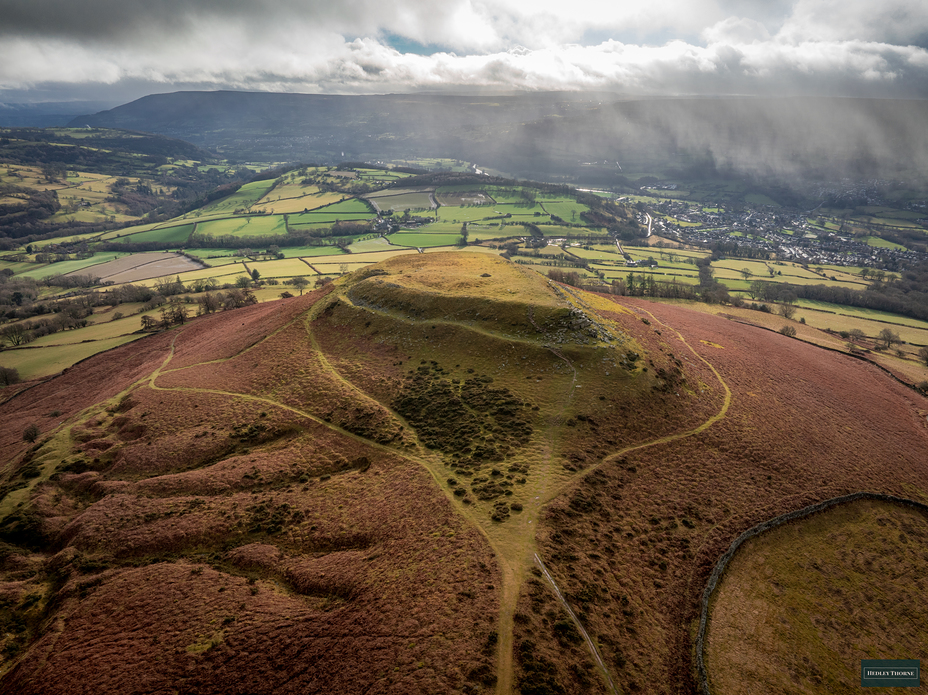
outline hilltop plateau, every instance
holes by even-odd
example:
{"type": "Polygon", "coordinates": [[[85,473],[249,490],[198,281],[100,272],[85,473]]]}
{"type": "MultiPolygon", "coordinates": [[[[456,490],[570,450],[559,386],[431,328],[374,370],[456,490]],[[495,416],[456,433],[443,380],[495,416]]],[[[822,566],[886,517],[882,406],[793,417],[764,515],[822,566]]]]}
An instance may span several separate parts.
{"type": "MultiPolygon", "coordinates": [[[[79,362],[56,377],[0,389],[2,468],[0,479],[0,693],[186,692],[191,693],[696,693],[699,689],[696,642],[704,590],[714,565],[741,533],[775,516],[861,490],[928,504],[928,400],[872,364],[736,321],[642,299],[584,292],[493,254],[460,252],[402,255],[350,272],[310,293],[207,315],[79,362]]],[[[862,630],[841,660],[812,668],[789,657],[804,648],[790,630],[756,637],[769,664],[789,664],[792,688],[843,683],[855,658],[890,658],[878,629],[862,630]]],[[[927,535],[915,511],[888,502],[861,521],[844,515],[815,517],[828,533],[893,534],[892,552],[916,577],[928,569],[917,544],[899,541],[900,527],[914,540],[927,535]]],[[[823,615],[798,602],[813,624],[828,626],[896,600],[907,579],[849,582],[823,615]]],[[[729,686],[731,674],[711,672],[749,618],[727,588],[717,600],[724,619],[710,636],[709,684],[729,686]]],[[[792,585],[798,570],[777,563],[776,583],[788,597],[819,590],[824,581],[799,550],[804,585],[792,585]]],[[[762,585],[765,535],[743,550],[755,559],[734,568],[762,585]]],[[[916,653],[922,633],[904,631],[894,638],[897,652],[916,653]]],[[[838,556],[828,573],[854,559],[838,556]]]]}

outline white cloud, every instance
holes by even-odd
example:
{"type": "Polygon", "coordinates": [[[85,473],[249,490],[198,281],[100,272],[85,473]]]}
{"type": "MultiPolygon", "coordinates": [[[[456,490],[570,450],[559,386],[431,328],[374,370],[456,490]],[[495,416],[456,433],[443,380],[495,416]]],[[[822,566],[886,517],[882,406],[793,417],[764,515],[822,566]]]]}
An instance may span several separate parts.
{"type": "Polygon", "coordinates": [[[928,11],[918,4],[892,0],[879,6],[854,0],[797,0],[794,5],[746,0],[656,0],[650,4],[575,0],[570,3],[541,0],[529,4],[521,0],[399,0],[389,4],[374,0],[281,0],[272,4],[222,0],[125,0],[84,5],[60,0],[0,0],[0,90],[24,89],[46,83],[100,84],[147,83],[154,85],[195,85],[199,87],[342,93],[404,91],[428,88],[489,86],[504,89],[600,89],[642,94],[812,93],[928,96],[928,51],[915,44],[928,33],[928,11]],[[449,49],[429,56],[402,53],[386,44],[390,35],[449,49]],[[652,34],[656,31],[683,37],[646,45],[639,41],[608,39],[581,46],[584,36],[652,34]]]}
{"type": "Polygon", "coordinates": [[[701,35],[709,44],[739,44],[768,41],[770,37],[770,33],[762,23],[747,18],[731,16],[703,30],[701,35]]]}
{"type": "Polygon", "coordinates": [[[782,27],[779,37],[790,42],[813,41],[867,41],[900,45],[925,45],[928,38],[928,4],[911,0],[881,0],[877,3],[870,0],[798,0],[793,8],[792,14],[782,27]]]}

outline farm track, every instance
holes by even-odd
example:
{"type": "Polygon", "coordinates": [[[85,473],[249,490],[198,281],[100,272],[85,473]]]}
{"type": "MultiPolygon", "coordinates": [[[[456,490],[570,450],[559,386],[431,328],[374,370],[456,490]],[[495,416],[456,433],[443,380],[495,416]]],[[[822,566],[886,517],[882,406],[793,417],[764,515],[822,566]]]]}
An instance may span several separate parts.
{"type": "MultiPolygon", "coordinates": [[[[690,346],[677,330],[658,320],[649,311],[638,309],[657,323],[674,332],[682,343],[713,372],[726,393],[720,411],[694,429],[624,448],[606,456],[602,461],[557,486],[543,469],[532,483],[532,495],[540,501],[526,507],[519,524],[512,520],[502,525],[491,522],[482,508],[464,506],[441,481],[447,474],[439,457],[418,455],[381,444],[351,432],[306,411],[266,397],[220,390],[194,387],[161,387],[156,384],[159,375],[213,363],[224,362],[247,353],[299,320],[303,321],[309,338],[327,374],[342,384],[355,396],[385,409],[408,429],[406,421],[391,409],[369,396],[345,377],[324,357],[310,325],[325,308],[320,298],[308,312],[291,320],[273,332],[233,356],[187,366],[175,370],[167,369],[175,353],[175,344],[183,329],[175,335],[165,360],[148,376],[135,383],[126,393],[146,382],[153,390],[211,394],[248,401],[282,409],[312,421],[338,434],[387,454],[408,460],[425,468],[453,507],[485,538],[497,557],[502,577],[498,638],[496,695],[511,695],[515,686],[513,657],[514,637],[514,614],[524,580],[533,566],[540,565],[563,605],[585,639],[594,660],[603,670],[604,681],[612,693],[617,691],[593,640],[560,594],[554,579],[547,571],[537,549],[535,534],[544,506],[571,488],[593,471],[634,451],[677,441],[700,433],[725,417],[731,402],[731,391],[716,369],[690,346]]],[[[574,372],[563,406],[547,428],[544,469],[549,468],[554,448],[552,438],[573,394],[577,374],[569,360],[555,349],[549,348],[556,356],[568,362],[574,372]]],[[[586,305],[579,296],[569,293],[574,304],[586,305]]],[[[484,331],[488,336],[501,337],[490,331],[484,331]]]]}

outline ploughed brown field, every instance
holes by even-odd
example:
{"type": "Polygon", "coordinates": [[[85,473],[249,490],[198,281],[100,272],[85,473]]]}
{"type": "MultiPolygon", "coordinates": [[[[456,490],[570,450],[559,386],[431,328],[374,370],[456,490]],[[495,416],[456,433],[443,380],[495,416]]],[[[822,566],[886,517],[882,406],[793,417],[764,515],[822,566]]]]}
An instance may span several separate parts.
{"type": "Polygon", "coordinates": [[[493,256],[458,253],[403,256],[352,274],[318,292],[205,317],[90,359],[49,380],[0,392],[0,445],[5,466],[0,483],[0,635],[3,660],[0,693],[504,693],[697,692],[693,646],[702,590],[715,562],[741,532],[771,517],[836,496],[867,489],[928,503],[928,401],[871,366],[776,334],[673,306],[580,293],[493,256]],[[34,444],[23,441],[23,431],[34,423],[40,432],[34,444]]]}

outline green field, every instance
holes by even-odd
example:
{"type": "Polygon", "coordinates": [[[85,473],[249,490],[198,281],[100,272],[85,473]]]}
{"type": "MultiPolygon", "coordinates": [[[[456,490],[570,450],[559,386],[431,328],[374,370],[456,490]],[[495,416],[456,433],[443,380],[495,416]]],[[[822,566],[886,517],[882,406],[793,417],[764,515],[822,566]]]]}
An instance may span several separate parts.
{"type": "Polygon", "coordinates": [[[218,237],[227,235],[245,238],[253,236],[283,236],[287,234],[285,219],[282,215],[263,215],[259,216],[244,216],[212,221],[201,222],[197,224],[197,234],[212,237],[218,237]]]}
{"type": "Polygon", "coordinates": [[[238,262],[242,260],[242,256],[235,256],[233,250],[209,248],[193,248],[184,250],[186,254],[193,256],[210,266],[215,267],[238,262]]]}
{"type": "MultiPolygon", "coordinates": [[[[96,265],[119,258],[128,254],[120,252],[98,252],[92,257],[87,259],[66,261],[38,266],[31,264],[31,268],[17,274],[17,277],[40,279],[54,275],[83,271],[91,268],[96,265]]],[[[92,269],[87,271],[92,274],[92,269]]]]}
{"type": "MultiPolygon", "coordinates": [[[[66,237],[60,237],[32,242],[33,249],[40,249],[51,244],[72,243],[79,243],[83,241],[87,241],[96,240],[102,236],[99,232],[78,235],[74,235],[66,237]]],[[[146,227],[151,227],[156,225],[146,225],[146,227]]]]}
{"type": "Polygon", "coordinates": [[[712,262],[712,267],[718,270],[726,270],[735,273],[740,277],[740,272],[743,268],[749,270],[752,274],[750,279],[769,279],[769,272],[766,264],[760,261],[743,259],[730,259],[712,262]]]}
{"type": "Polygon", "coordinates": [[[569,201],[561,200],[559,201],[544,201],[542,204],[545,211],[549,214],[559,217],[565,221],[571,223],[582,223],[579,214],[590,211],[587,206],[579,204],[574,201],[569,201]]]}
{"type": "MultiPolygon", "coordinates": [[[[799,299],[796,304],[800,307],[833,314],[846,317],[886,323],[914,328],[928,332],[928,322],[913,318],[905,317],[885,312],[863,308],[852,307],[813,300],[799,299]]],[[[879,331],[875,329],[874,334],[879,331]]]]}
{"type": "Polygon", "coordinates": [[[368,196],[383,210],[403,211],[406,210],[427,210],[432,208],[430,196],[429,192],[409,192],[398,195],[380,196],[368,196]]]}
{"type": "Polygon", "coordinates": [[[248,209],[268,193],[274,182],[269,180],[246,183],[233,194],[225,198],[213,202],[197,211],[199,215],[231,214],[235,209],[248,209]]]}
{"type": "MultiPolygon", "coordinates": [[[[205,280],[210,278],[214,278],[221,284],[230,283],[234,283],[237,277],[242,276],[246,274],[244,264],[230,264],[218,267],[191,271],[179,274],[180,280],[185,284],[197,280],[205,280]]],[[[148,286],[154,286],[158,279],[156,279],[142,281],[135,284],[144,284],[148,286]]]]}
{"type": "Polygon", "coordinates": [[[121,237],[113,240],[118,243],[137,243],[158,242],[182,244],[188,240],[194,229],[195,225],[191,223],[175,226],[153,229],[152,230],[121,237]]]}
{"type": "Polygon", "coordinates": [[[310,212],[292,214],[288,215],[288,223],[291,228],[323,226],[329,226],[338,221],[365,221],[371,219],[375,214],[365,201],[355,198],[322,207],[310,212]]]}
{"type": "Polygon", "coordinates": [[[871,236],[861,237],[859,240],[864,242],[873,247],[878,248],[884,248],[901,250],[905,250],[905,247],[899,244],[885,240],[879,237],[871,236]]]}
{"type": "Polygon", "coordinates": [[[499,217],[498,213],[496,213],[491,205],[469,206],[465,207],[457,206],[446,206],[442,205],[437,211],[439,220],[445,222],[455,222],[459,223],[481,220],[488,217],[499,217]]]}
{"type": "Polygon", "coordinates": [[[312,246],[290,247],[281,248],[281,252],[286,258],[303,257],[311,257],[335,255],[347,255],[338,247],[331,244],[326,246],[312,246]]]}
{"type": "MultiPolygon", "coordinates": [[[[399,233],[410,234],[416,233],[429,234],[454,234],[461,235],[461,223],[445,222],[434,222],[415,229],[401,229],[399,233]]],[[[389,237],[392,239],[392,235],[389,237]]]]}
{"type": "Polygon", "coordinates": [[[410,177],[411,174],[404,172],[400,172],[389,170],[359,168],[356,170],[359,179],[370,181],[380,181],[389,182],[399,180],[410,177]]]}
{"type": "Polygon", "coordinates": [[[374,214],[370,206],[365,200],[358,198],[351,198],[346,200],[331,204],[317,210],[313,214],[325,213],[348,214],[364,214],[371,216],[374,214]]]}
{"type": "MultiPolygon", "coordinates": [[[[171,222],[165,223],[156,223],[139,225],[107,232],[103,234],[93,235],[100,240],[109,241],[126,236],[151,230],[171,225],[171,222]]],[[[52,243],[61,241],[56,238],[52,243]]]]}
{"type": "Polygon", "coordinates": [[[396,166],[410,167],[424,169],[449,169],[456,172],[463,172],[472,170],[469,163],[459,160],[444,158],[416,158],[412,159],[399,159],[391,160],[390,163],[396,166]]]}
{"type": "MultiPolygon", "coordinates": [[[[615,246],[610,247],[595,247],[591,250],[579,247],[569,247],[569,253],[580,258],[591,260],[602,260],[607,262],[618,263],[624,265],[625,261],[624,257],[620,254],[615,246]]],[[[558,247],[547,247],[551,249],[561,250],[558,247]]]]}
{"type": "Polygon", "coordinates": [[[452,185],[440,186],[436,188],[436,194],[441,195],[451,193],[457,193],[482,192],[486,195],[490,195],[488,191],[489,187],[486,187],[475,184],[458,184],[456,185],[452,185]]]}
{"type": "Polygon", "coordinates": [[[418,247],[444,246],[457,244],[461,237],[457,234],[428,233],[398,232],[388,237],[391,244],[399,246],[418,247]]]}
{"type": "Polygon", "coordinates": [[[376,237],[354,242],[350,245],[350,249],[353,254],[381,251],[386,250],[390,248],[389,242],[385,239],[381,237],[376,237]]]}
{"type": "Polygon", "coordinates": [[[520,204],[525,206],[535,205],[521,196],[522,187],[507,187],[487,186],[482,189],[500,204],[520,204]]]}

